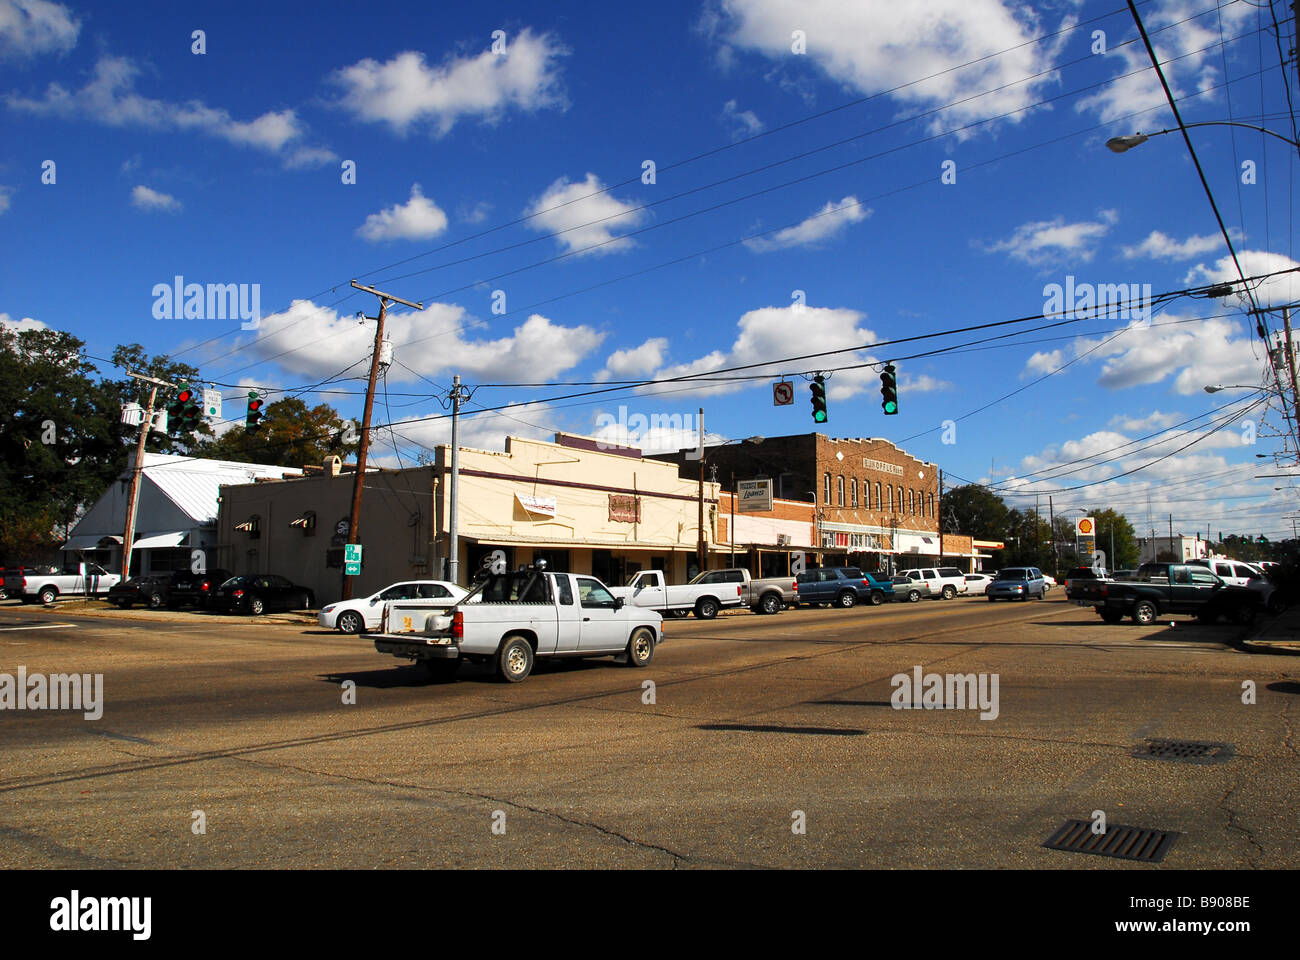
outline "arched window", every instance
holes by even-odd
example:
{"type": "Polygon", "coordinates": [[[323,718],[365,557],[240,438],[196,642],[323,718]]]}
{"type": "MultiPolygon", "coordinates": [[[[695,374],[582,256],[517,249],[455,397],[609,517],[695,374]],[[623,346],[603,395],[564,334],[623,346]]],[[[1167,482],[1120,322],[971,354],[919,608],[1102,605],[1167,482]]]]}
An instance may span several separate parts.
{"type": "Polygon", "coordinates": [[[909,514],[914,514],[915,512],[914,494],[912,489],[907,489],[907,505],[909,514]]]}
{"type": "Polygon", "coordinates": [[[824,476],[824,501],[828,506],[831,501],[831,475],[828,471],[824,476]]]}
{"type": "Polygon", "coordinates": [[[859,504],[858,501],[858,482],[856,478],[852,478],[850,481],[850,501],[852,507],[857,508],[859,504]]]}
{"type": "Polygon", "coordinates": [[[877,510],[883,510],[882,489],[881,483],[878,480],[875,484],[875,502],[877,510]]]}
{"type": "Polygon", "coordinates": [[[928,514],[932,519],[935,515],[934,498],[933,491],[928,494],[928,514]]]}
{"type": "Polygon", "coordinates": [[[886,486],[886,512],[890,513],[894,512],[894,489],[892,484],[886,486]]]}
{"type": "Polygon", "coordinates": [[[837,505],[841,507],[845,506],[845,481],[842,475],[837,478],[837,505]]]}

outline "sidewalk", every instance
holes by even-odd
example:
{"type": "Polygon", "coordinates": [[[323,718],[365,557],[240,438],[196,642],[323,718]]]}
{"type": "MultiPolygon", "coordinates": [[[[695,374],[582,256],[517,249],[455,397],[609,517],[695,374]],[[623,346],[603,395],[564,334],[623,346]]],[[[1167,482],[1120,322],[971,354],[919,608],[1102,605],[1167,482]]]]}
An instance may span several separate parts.
{"type": "Polygon", "coordinates": [[[1289,609],[1276,617],[1269,618],[1258,624],[1241,640],[1236,645],[1247,652],[1300,655],[1300,604],[1289,609]]]}
{"type": "Polygon", "coordinates": [[[270,625],[274,624],[302,626],[317,624],[317,615],[292,612],[267,614],[257,617],[216,613],[187,609],[163,609],[153,610],[146,607],[134,607],[124,610],[100,600],[56,600],[54,605],[48,607],[38,603],[26,604],[15,602],[0,602],[0,608],[39,612],[61,616],[122,619],[178,624],[189,623],[213,623],[270,625]]]}

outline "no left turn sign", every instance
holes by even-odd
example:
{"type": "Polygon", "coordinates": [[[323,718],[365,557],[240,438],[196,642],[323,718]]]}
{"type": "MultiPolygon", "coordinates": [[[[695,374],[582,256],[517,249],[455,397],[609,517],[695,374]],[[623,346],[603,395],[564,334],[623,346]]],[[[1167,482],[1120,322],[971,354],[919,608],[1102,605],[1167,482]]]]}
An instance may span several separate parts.
{"type": "Polygon", "coordinates": [[[793,384],[783,381],[773,385],[773,399],[774,405],[789,405],[793,403],[793,384]]]}

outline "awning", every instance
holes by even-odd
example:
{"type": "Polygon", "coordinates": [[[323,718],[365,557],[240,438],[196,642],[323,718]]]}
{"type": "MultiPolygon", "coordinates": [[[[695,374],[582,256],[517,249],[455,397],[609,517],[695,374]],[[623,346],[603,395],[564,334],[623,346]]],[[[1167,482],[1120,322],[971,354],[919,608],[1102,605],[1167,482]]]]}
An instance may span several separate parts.
{"type": "Polygon", "coordinates": [[[189,530],[181,530],[162,533],[156,533],[138,536],[135,540],[133,549],[176,548],[188,537],[189,530]]]}
{"type": "MultiPolygon", "coordinates": [[[[461,536],[465,540],[472,541],[485,546],[528,546],[554,550],[591,548],[617,550],[664,552],[683,552],[694,553],[697,545],[680,543],[659,545],[620,541],[591,539],[575,540],[560,540],[556,538],[515,536],[511,537],[485,537],[461,536]]],[[[714,545],[710,544],[710,549],[719,549],[714,545]]]]}
{"type": "Polygon", "coordinates": [[[101,541],[107,540],[120,544],[123,537],[108,535],[79,535],[70,538],[60,549],[67,551],[81,551],[98,549],[101,541]]]}

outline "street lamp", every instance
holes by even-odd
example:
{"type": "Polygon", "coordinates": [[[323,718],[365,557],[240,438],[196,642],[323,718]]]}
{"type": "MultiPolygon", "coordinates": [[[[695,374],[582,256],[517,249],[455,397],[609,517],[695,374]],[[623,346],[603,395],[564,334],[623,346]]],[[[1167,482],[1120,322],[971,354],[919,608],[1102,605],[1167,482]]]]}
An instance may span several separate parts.
{"type": "Polygon", "coordinates": [[[1205,385],[1203,388],[1206,393],[1213,394],[1228,389],[1246,389],[1260,391],[1268,389],[1258,385],[1228,385],[1218,384],[1216,385],[1205,385]]]}
{"type": "MultiPolygon", "coordinates": [[[[1162,130],[1149,134],[1136,133],[1132,135],[1113,137],[1106,142],[1107,148],[1118,155],[1146,142],[1152,137],[1180,131],[1176,128],[1162,130]]],[[[1210,126],[1229,126],[1246,128],[1272,136],[1300,150],[1300,143],[1264,127],[1233,121],[1206,121],[1185,124],[1187,128],[1210,126]]]]}

